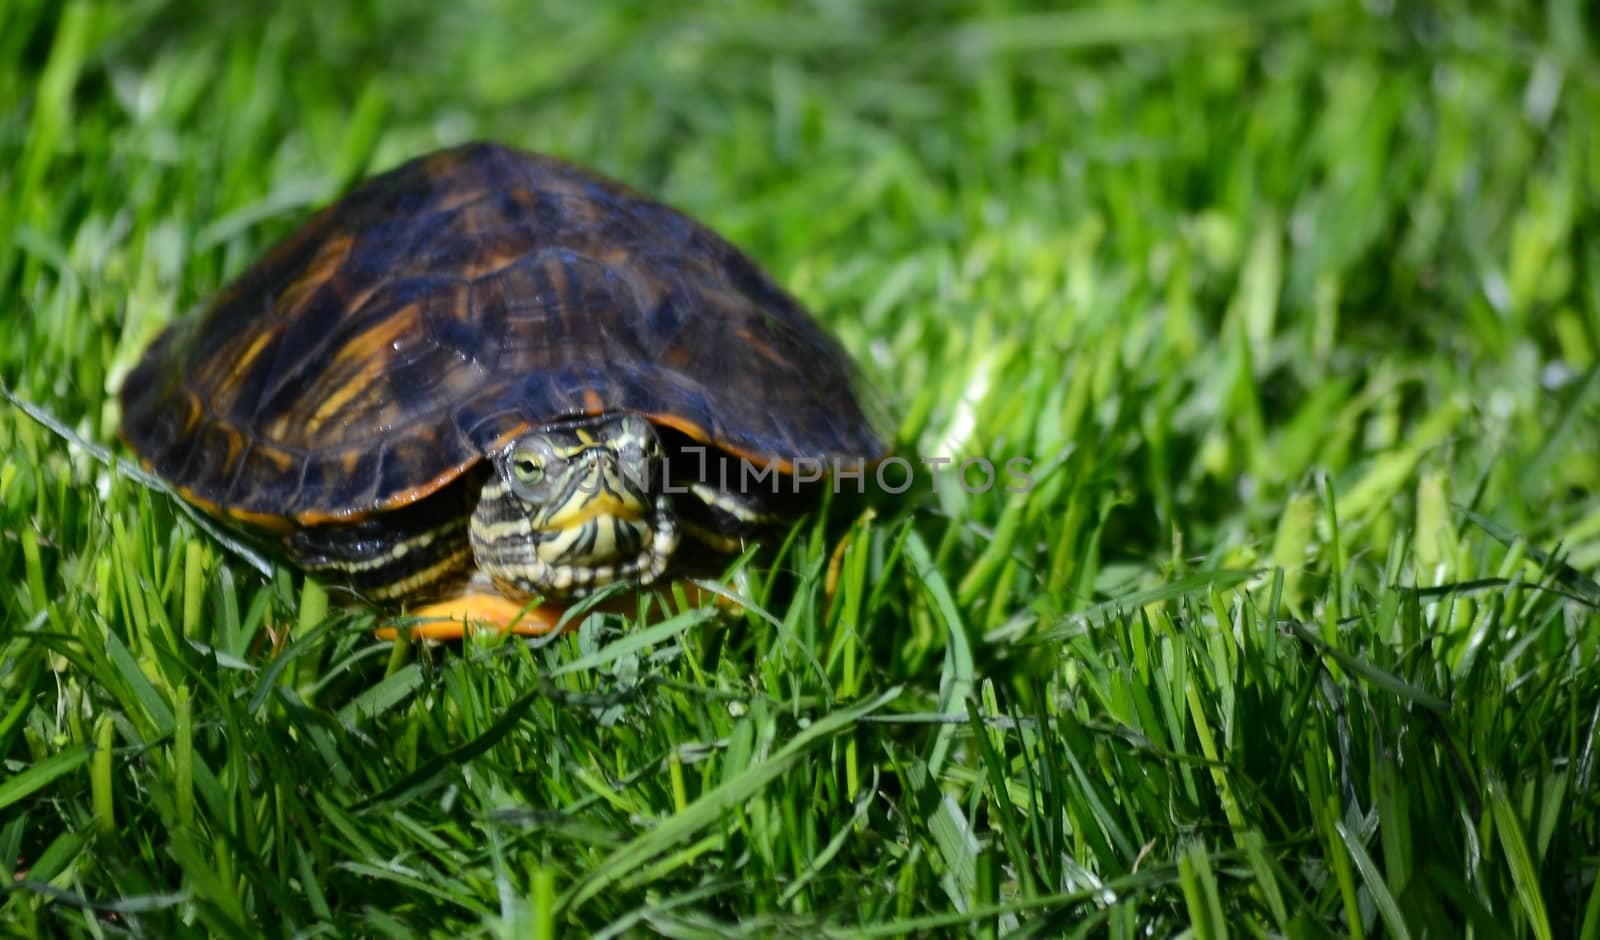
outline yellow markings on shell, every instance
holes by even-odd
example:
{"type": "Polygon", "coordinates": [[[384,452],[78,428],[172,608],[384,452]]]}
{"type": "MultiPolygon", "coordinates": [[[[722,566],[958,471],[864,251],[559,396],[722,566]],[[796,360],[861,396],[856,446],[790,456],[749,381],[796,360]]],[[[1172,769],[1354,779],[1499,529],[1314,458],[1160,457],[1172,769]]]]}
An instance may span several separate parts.
{"type": "Polygon", "coordinates": [[[219,429],[223,431],[227,442],[227,451],[222,466],[228,468],[233,468],[240,457],[246,443],[237,428],[230,425],[218,425],[219,429]]]}
{"type": "MultiPolygon", "coordinates": [[[[488,190],[469,186],[462,185],[443,189],[429,211],[443,213],[483,198],[488,195],[488,190]]],[[[429,159],[426,169],[431,175],[442,176],[451,172],[458,158],[445,154],[429,159]]]]}
{"type": "Polygon", "coordinates": [[[276,307],[292,317],[299,316],[305,304],[325,286],[343,264],[354,246],[354,239],[347,235],[326,239],[303,271],[279,296],[276,307]]]}
{"type": "Polygon", "coordinates": [[[355,397],[369,391],[373,380],[385,370],[386,364],[382,359],[374,358],[363,365],[352,375],[344,379],[318,407],[306,425],[307,432],[313,434],[321,430],[324,425],[355,397]]]}
{"type": "Polygon", "coordinates": [[[185,402],[187,406],[187,415],[184,420],[182,434],[186,436],[192,434],[204,411],[199,398],[194,392],[185,389],[183,393],[185,402]]]}
{"type": "Polygon", "coordinates": [[[289,471],[296,461],[295,456],[286,451],[270,446],[258,441],[252,449],[252,455],[257,456],[273,464],[280,473],[289,471]]]}
{"type": "Polygon", "coordinates": [[[255,360],[269,343],[280,335],[278,330],[272,329],[260,331],[243,352],[232,361],[228,368],[231,375],[244,375],[255,360]]]}
{"type": "MultiPolygon", "coordinates": [[[[292,530],[291,524],[283,517],[269,513],[257,512],[235,506],[226,507],[206,498],[190,487],[178,486],[177,491],[184,500],[213,515],[233,519],[269,532],[285,534],[292,530]]],[[[150,461],[141,458],[141,464],[147,472],[153,472],[150,461]]]]}
{"type": "Polygon", "coordinates": [[[374,380],[390,366],[389,354],[393,342],[416,328],[416,308],[412,306],[394,312],[374,326],[350,339],[339,351],[327,370],[328,376],[340,376],[338,383],[305,424],[308,434],[315,434],[357,396],[372,391],[374,380]],[[348,375],[341,375],[353,366],[355,371],[348,375]]]}

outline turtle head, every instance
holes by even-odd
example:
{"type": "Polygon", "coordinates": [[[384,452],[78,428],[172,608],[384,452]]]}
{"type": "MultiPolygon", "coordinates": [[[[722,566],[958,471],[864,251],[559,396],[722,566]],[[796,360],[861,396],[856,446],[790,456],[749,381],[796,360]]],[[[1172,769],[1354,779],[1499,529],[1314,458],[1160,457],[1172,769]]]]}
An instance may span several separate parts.
{"type": "Polygon", "coordinates": [[[611,415],[544,427],[521,435],[493,457],[494,473],[484,485],[471,525],[471,542],[478,566],[504,589],[550,597],[581,596],[614,581],[651,582],[663,572],[678,543],[678,530],[669,497],[661,488],[662,449],[653,426],[636,415],[611,415]]]}

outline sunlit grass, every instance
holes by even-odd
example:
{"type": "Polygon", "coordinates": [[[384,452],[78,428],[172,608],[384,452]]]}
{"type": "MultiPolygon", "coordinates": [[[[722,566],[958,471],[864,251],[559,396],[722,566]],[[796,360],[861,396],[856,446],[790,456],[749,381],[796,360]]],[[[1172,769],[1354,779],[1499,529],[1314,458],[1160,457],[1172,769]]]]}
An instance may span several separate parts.
{"type": "Polygon", "coordinates": [[[1008,3],[626,4],[282,4],[268,16],[222,4],[66,6],[26,0],[0,7],[0,380],[89,442],[114,447],[116,388],[148,340],[352,181],[431,148],[480,136],[557,153],[608,172],[691,211],[758,256],[841,336],[892,411],[905,455],[1033,461],[1028,492],[967,492],[951,473],[869,513],[843,501],[799,527],[774,564],[741,562],[742,610],[596,618],[554,643],[399,647],[374,639],[372,617],[283,568],[266,577],[150,489],[4,404],[0,410],[0,924],[20,934],[415,935],[1176,935],[1600,936],[1594,751],[1600,729],[1600,241],[1600,64],[1594,18],[1582,4],[1461,3],[1125,4],[1028,13],[1008,3]],[[848,534],[830,598],[829,560],[848,534]]]}

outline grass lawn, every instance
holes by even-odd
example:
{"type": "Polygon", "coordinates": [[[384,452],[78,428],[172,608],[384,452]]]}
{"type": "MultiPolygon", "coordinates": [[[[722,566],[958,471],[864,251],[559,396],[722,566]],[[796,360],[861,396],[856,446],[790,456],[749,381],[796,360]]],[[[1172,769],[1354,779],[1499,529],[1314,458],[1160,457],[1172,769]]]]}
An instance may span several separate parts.
{"type": "Polygon", "coordinates": [[[0,932],[57,936],[893,936],[1600,937],[1600,97],[1600,18],[1584,0],[1349,0],[1117,3],[1041,12],[1005,0],[775,3],[391,3],[5,2],[0,18],[0,382],[57,417],[78,444],[0,401],[0,932]],[[282,565],[261,572],[191,520],[173,499],[94,459],[115,441],[117,387],[147,342],[354,181],[433,148],[479,137],[557,153],[621,178],[700,217],[757,257],[844,340],[891,413],[902,454],[1033,460],[1029,492],[966,492],[950,470],[868,514],[841,503],[799,525],[775,562],[750,565],[742,615],[695,610],[657,622],[598,615],[556,642],[414,647],[376,640],[371,617],[282,565]],[[847,535],[836,596],[825,593],[828,557],[847,535]]]}

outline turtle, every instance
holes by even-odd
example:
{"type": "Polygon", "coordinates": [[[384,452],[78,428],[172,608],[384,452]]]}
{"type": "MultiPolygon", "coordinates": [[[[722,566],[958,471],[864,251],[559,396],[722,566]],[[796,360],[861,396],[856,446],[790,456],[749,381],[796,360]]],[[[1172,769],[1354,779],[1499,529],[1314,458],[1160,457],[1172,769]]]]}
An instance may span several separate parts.
{"type": "Polygon", "coordinates": [[[888,449],[866,402],[859,370],[836,339],[746,254],[702,223],[613,179],[562,158],[476,141],[422,155],[365,180],[312,216],[204,306],[160,331],[121,385],[119,435],[145,468],[199,509],[263,540],[308,574],[343,584],[368,602],[438,626],[428,636],[455,636],[470,622],[541,633],[554,621],[520,621],[540,602],[570,602],[612,584],[647,588],[805,512],[834,473],[881,461],[888,449]]]}

